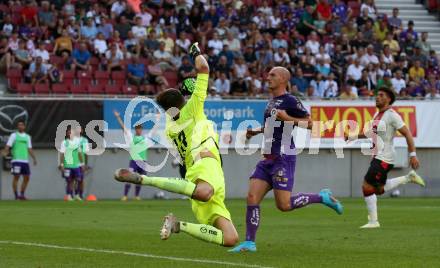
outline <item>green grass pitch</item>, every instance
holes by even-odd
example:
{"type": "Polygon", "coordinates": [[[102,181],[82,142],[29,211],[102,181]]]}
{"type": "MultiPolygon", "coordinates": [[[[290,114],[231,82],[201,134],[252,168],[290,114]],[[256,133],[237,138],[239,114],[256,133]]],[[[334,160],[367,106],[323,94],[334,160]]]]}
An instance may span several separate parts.
{"type": "MultiPolygon", "coordinates": [[[[359,226],[366,223],[366,210],[362,199],[342,199],[346,210],[341,217],[322,205],[313,205],[293,212],[283,213],[276,210],[272,199],[266,200],[262,205],[262,219],[257,239],[258,253],[237,254],[226,253],[226,248],[202,242],[182,233],[171,237],[169,241],[160,241],[159,234],[163,216],[171,211],[184,220],[194,221],[188,200],[168,200],[135,202],[103,201],[88,203],[54,201],[0,202],[0,267],[186,267],[235,267],[249,267],[253,265],[257,267],[440,267],[440,199],[379,199],[379,215],[382,228],[373,230],[359,230],[359,226]],[[55,248],[36,246],[37,243],[68,248],[55,248]],[[35,244],[14,244],[4,241],[15,241],[35,244]],[[174,257],[166,260],[158,256],[174,257]]],[[[245,200],[228,200],[227,203],[242,240],[245,227],[244,220],[245,200]]]]}

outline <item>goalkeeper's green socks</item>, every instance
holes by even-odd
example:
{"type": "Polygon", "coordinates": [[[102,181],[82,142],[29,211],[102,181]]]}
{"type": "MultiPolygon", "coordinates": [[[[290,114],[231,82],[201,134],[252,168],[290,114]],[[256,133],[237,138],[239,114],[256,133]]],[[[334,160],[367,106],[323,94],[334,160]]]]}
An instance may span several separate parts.
{"type": "Polygon", "coordinates": [[[198,239],[208,242],[220,245],[223,245],[223,232],[219,229],[215,228],[214,226],[203,224],[197,224],[185,222],[180,222],[180,231],[184,232],[198,239]]]}
{"type": "Polygon", "coordinates": [[[196,188],[196,184],[181,178],[177,178],[155,177],[151,177],[142,175],[142,184],[152,186],[171,192],[175,193],[182,194],[191,198],[196,188]]]}

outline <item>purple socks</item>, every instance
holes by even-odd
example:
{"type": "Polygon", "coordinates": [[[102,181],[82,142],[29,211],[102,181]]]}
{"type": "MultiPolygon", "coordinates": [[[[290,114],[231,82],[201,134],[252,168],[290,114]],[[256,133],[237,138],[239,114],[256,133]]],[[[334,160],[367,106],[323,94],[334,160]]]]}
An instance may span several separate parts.
{"type": "Polygon", "coordinates": [[[135,196],[138,197],[140,193],[141,187],[141,185],[136,185],[135,188],[135,196]]]}
{"type": "Polygon", "coordinates": [[[66,182],[67,182],[66,185],[67,183],[66,188],[66,195],[72,195],[72,191],[71,186],[72,186],[72,182],[69,178],[66,182]]]}
{"type": "Polygon", "coordinates": [[[247,206],[246,219],[246,241],[255,241],[256,232],[257,232],[259,226],[260,218],[260,206],[258,205],[249,205],[247,206]]]}
{"type": "Polygon", "coordinates": [[[126,182],[124,189],[124,196],[127,196],[129,191],[131,187],[131,184],[127,183],[126,182]]]}
{"type": "Polygon", "coordinates": [[[291,199],[291,210],[298,209],[313,203],[322,203],[322,199],[320,195],[319,197],[319,194],[313,193],[299,193],[297,194],[292,196],[291,199]]]}

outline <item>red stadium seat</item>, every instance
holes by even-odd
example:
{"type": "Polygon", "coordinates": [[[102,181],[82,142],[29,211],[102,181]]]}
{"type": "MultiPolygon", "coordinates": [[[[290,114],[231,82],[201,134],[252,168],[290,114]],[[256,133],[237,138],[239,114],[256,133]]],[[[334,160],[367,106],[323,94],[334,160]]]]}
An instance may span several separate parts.
{"type": "Polygon", "coordinates": [[[34,89],[35,93],[38,94],[49,94],[51,93],[50,88],[50,84],[46,83],[44,84],[35,84],[34,89]]]}
{"type": "Polygon", "coordinates": [[[8,6],[4,4],[0,4],[0,12],[2,12],[3,14],[7,14],[11,11],[10,10],[8,6]]]}
{"type": "Polygon", "coordinates": [[[18,93],[23,95],[24,94],[32,94],[33,92],[33,88],[31,84],[25,83],[19,83],[17,86],[17,91],[18,93]]]}
{"type": "Polygon", "coordinates": [[[133,85],[124,85],[123,87],[122,85],[122,90],[123,94],[128,95],[137,95],[138,93],[138,87],[133,85]]]}
{"type": "Polygon", "coordinates": [[[140,58],[139,61],[141,64],[144,64],[145,68],[150,64],[150,60],[147,58],[140,58]]]}
{"type": "Polygon", "coordinates": [[[23,77],[22,70],[20,69],[9,69],[6,75],[8,83],[8,87],[15,90],[16,88],[17,90],[17,86],[22,80],[22,75],[23,77]]]}
{"type": "Polygon", "coordinates": [[[78,79],[80,84],[83,85],[87,85],[91,84],[92,78],[92,72],[90,71],[78,71],[77,74],[77,79],[78,79]]]}
{"type": "Polygon", "coordinates": [[[102,71],[98,70],[94,72],[94,76],[97,84],[101,85],[105,85],[109,84],[110,77],[110,73],[106,71],[102,71]]]}
{"type": "Polygon", "coordinates": [[[90,60],[90,64],[92,68],[93,71],[95,71],[99,70],[100,60],[100,59],[96,57],[92,57],[90,60]]]}
{"type": "Polygon", "coordinates": [[[95,85],[91,84],[93,85],[88,85],[87,89],[88,89],[89,94],[105,94],[104,87],[106,86],[98,84],[95,85]]]}
{"type": "Polygon", "coordinates": [[[62,63],[63,61],[63,59],[59,56],[53,54],[51,55],[50,56],[50,63],[58,65],[62,63]]]}
{"type": "Polygon", "coordinates": [[[70,90],[72,94],[87,94],[88,92],[87,88],[88,84],[80,84],[76,85],[69,85],[70,90]]]}
{"type": "Polygon", "coordinates": [[[105,90],[106,94],[112,94],[114,95],[121,94],[121,85],[116,84],[114,85],[107,85],[105,86],[105,90]]]}
{"type": "Polygon", "coordinates": [[[125,84],[126,80],[126,72],[124,71],[114,71],[111,73],[111,77],[114,83],[114,84],[121,85],[121,86],[125,84]]]}
{"type": "Polygon", "coordinates": [[[69,84],[65,83],[61,83],[63,84],[53,84],[52,87],[52,92],[55,94],[68,94],[70,93],[69,88],[69,84]]]}
{"type": "Polygon", "coordinates": [[[175,87],[177,84],[178,76],[177,78],[177,73],[173,71],[165,71],[163,74],[166,79],[168,82],[170,87],[175,87]]]}
{"type": "Polygon", "coordinates": [[[63,75],[63,79],[65,84],[69,84],[69,85],[74,83],[75,75],[75,71],[71,70],[64,70],[62,71],[63,75]]]}

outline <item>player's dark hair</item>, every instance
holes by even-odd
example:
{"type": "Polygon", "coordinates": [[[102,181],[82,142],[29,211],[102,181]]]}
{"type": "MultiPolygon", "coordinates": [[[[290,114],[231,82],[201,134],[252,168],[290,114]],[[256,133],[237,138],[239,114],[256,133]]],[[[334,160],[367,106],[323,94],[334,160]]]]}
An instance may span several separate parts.
{"type": "Polygon", "coordinates": [[[24,120],[20,120],[17,122],[17,126],[21,123],[24,125],[26,125],[24,120]]]}
{"type": "Polygon", "coordinates": [[[142,124],[138,124],[133,127],[136,129],[142,129],[143,128],[142,124]]]}
{"type": "Polygon", "coordinates": [[[391,100],[389,104],[390,105],[391,105],[395,102],[396,96],[395,92],[391,89],[387,87],[382,87],[378,89],[378,92],[381,91],[388,95],[388,96],[391,100]]]}
{"type": "Polygon", "coordinates": [[[156,97],[156,101],[159,105],[163,109],[166,111],[171,108],[174,107],[180,109],[181,109],[185,102],[184,97],[180,91],[176,89],[172,88],[168,89],[161,93],[156,97]]]}

